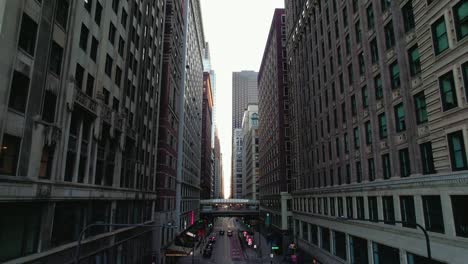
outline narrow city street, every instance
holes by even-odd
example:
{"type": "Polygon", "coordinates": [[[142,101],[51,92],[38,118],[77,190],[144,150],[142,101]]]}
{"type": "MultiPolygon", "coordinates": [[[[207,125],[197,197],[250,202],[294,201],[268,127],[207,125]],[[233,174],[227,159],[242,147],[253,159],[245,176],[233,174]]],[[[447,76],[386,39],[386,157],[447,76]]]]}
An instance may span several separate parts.
{"type": "Polygon", "coordinates": [[[285,263],[281,261],[281,256],[275,256],[273,260],[270,258],[269,251],[269,246],[265,237],[261,236],[256,232],[254,236],[254,243],[258,244],[256,250],[252,247],[242,247],[238,232],[245,230],[240,221],[236,221],[237,218],[216,218],[214,225],[213,232],[209,235],[206,238],[195,251],[195,256],[191,256],[182,258],[178,261],[178,264],[187,264],[194,263],[198,264],[209,263],[235,264],[250,263],[272,263],[285,263]],[[209,242],[209,238],[215,236],[217,241],[213,244],[213,248],[211,256],[203,256],[203,252],[209,242]],[[232,236],[228,236],[228,231],[232,230],[232,236]],[[220,231],[224,231],[224,235],[220,235],[220,231]],[[262,249],[262,253],[259,252],[260,248],[262,249]]]}

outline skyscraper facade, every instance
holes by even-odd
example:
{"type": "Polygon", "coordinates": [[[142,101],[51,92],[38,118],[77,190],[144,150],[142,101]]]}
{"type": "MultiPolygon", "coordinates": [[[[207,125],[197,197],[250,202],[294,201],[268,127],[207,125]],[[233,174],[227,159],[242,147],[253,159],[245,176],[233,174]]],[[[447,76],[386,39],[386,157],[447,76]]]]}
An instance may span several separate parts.
{"type": "MultiPolygon", "coordinates": [[[[79,233],[91,223],[154,223],[154,212],[156,198],[156,168],[161,67],[163,50],[162,46],[165,6],[163,1],[62,1],[0,1],[0,52],[2,60],[0,75],[3,81],[0,85],[0,208],[3,212],[0,222],[0,262],[23,263],[69,263],[73,258],[79,233]]],[[[86,239],[81,246],[80,260],[92,263],[105,259],[111,263],[151,261],[153,230],[144,227],[120,229],[94,226],[85,235],[86,239]]]]}
{"type": "Polygon", "coordinates": [[[466,23],[468,2],[462,0],[448,1],[411,0],[407,1],[287,1],[287,58],[293,110],[295,182],[293,197],[294,231],[300,247],[324,263],[382,263],[465,263],[468,256],[466,251],[467,241],[465,204],[468,200],[467,121],[468,51],[466,23]],[[418,225],[428,231],[433,260],[428,259],[425,239],[418,225]]]}
{"type": "Polygon", "coordinates": [[[243,169],[242,173],[243,183],[243,199],[257,200],[258,198],[259,165],[259,135],[258,130],[259,124],[258,105],[249,104],[244,114],[242,125],[243,135],[243,169]]]}
{"type": "Polygon", "coordinates": [[[203,85],[203,51],[205,43],[199,0],[190,0],[186,5],[187,12],[186,17],[187,25],[185,29],[185,50],[183,58],[185,63],[184,87],[179,102],[180,111],[183,112],[181,127],[179,134],[178,150],[179,154],[178,163],[178,178],[180,181],[180,201],[178,202],[180,218],[178,224],[181,229],[185,229],[196,222],[199,217],[200,184],[201,176],[201,156],[202,150],[201,139],[202,129],[203,85]]]}
{"type": "Polygon", "coordinates": [[[210,199],[214,197],[214,167],[213,152],[211,140],[213,101],[211,89],[211,80],[209,72],[203,72],[203,100],[202,123],[202,131],[201,144],[202,148],[201,169],[201,182],[200,186],[201,190],[201,199],[210,199]]]}
{"type": "Polygon", "coordinates": [[[233,133],[232,154],[232,163],[231,186],[231,198],[238,199],[242,198],[243,180],[242,174],[243,172],[242,165],[243,167],[243,137],[241,128],[236,128],[233,133]]]}
{"type": "Polygon", "coordinates": [[[222,157],[221,148],[218,130],[216,128],[215,133],[214,154],[214,198],[224,199],[223,193],[222,178],[223,173],[222,172],[223,169],[222,164],[222,157]]]}
{"type": "Polygon", "coordinates": [[[258,98],[257,77],[258,73],[253,71],[242,71],[240,72],[233,72],[232,79],[232,129],[241,128],[242,124],[242,120],[244,111],[246,110],[249,103],[253,103],[254,104],[258,103],[258,98]]]}
{"type": "Polygon", "coordinates": [[[261,211],[262,218],[265,218],[266,214],[270,215],[272,229],[278,245],[282,246],[289,242],[285,235],[288,231],[292,216],[288,203],[290,203],[291,179],[292,174],[291,155],[291,144],[290,137],[291,131],[289,119],[290,97],[287,81],[286,52],[285,42],[286,36],[285,13],[284,9],[275,9],[258,77],[260,123],[259,128],[259,159],[260,179],[259,183],[261,211]]]}

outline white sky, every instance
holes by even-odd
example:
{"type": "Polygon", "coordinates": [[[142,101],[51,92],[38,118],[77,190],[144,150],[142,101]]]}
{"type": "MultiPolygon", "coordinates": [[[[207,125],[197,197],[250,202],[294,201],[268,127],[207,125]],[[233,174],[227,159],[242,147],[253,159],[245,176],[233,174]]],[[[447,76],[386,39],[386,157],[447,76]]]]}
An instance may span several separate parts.
{"type": "Polygon", "coordinates": [[[230,194],[231,171],[232,101],[232,71],[251,70],[258,71],[260,66],[263,53],[275,8],[284,8],[284,0],[200,0],[204,27],[205,39],[209,41],[212,67],[216,74],[216,81],[217,125],[219,132],[223,157],[224,183],[224,194],[230,194]]]}

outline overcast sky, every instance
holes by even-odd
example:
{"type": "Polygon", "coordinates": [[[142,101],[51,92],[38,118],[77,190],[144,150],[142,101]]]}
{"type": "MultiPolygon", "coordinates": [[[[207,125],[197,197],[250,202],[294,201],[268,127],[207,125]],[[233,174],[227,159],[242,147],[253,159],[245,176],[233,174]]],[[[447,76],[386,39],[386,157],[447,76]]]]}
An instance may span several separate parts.
{"type": "Polygon", "coordinates": [[[258,71],[260,66],[263,53],[275,8],[284,8],[284,0],[200,0],[201,4],[205,37],[210,46],[212,67],[216,74],[216,83],[217,125],[220,135],[224,174],[224,189],[226,195],[230,189],[231,166],[232,100],[232,71],[251,70],[258,71]]]}

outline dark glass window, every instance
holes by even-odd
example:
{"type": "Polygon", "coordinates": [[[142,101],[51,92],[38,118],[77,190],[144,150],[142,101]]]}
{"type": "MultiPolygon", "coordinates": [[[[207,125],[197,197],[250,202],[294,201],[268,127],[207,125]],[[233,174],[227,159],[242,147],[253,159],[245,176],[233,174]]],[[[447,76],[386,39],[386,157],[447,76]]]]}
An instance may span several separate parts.
{"type": "Polygon", "coordinates": [[[415,76],[419,74],[420,74],[421,71],[420,56],[418,48],[418,46],[417,44],[410,48],[410,50],[408,52],[409,61],[410,71],[411,76],[415,76]]]}
{"type": "Polygon", "coordinates": [[[464,82],[465,94],[465,98],[468,103],[468,62],[467,62],[462,65],[462,71],[464,82]]]}
{"type": "Polygon", "coordinates": [[[371,158],[369,159],[368,160],[368,167],[369,181],[374,181],[375,179],[375,165],[374,160],[375,159],[371,158]]]}
{"type": "Polygon", "coordinates": [[[436,172],[434,164],[432,146],[431,142],[421,143],[420,146],[421,158],[423,169],[423,174],[431,174],[436,172]]]}
{"type": "Polygon", "coordinates": [[[340,216],[344,216],[343,200],[343,198],[342,197],[338,197],[337,199],[338,209],[338,215],[340,216]]]}
{"type": "Polygon", "coordinates": [[[115,79],[115,84],[118,85],[116,86],[120,88],[122,73],[122,69],[121,71],[120,67],[116,66],[115,79]]]}
{"type": "Polygon", "coordinates": [[[93,76],[88,73],[87,81],[86,86],[86,93],[87,95],[92,97],[94,92],[94,82],[95,80],[93,76]]]}
{"type": "Polygon", "coordinates": [[[403,104],[402,102],[394,107],[395,121],[396,130],[397,132],[401,132],[406,130],[405,113],[405,112],[403,104]]]}
{"type": "Polygon", "coordinates": [[[358,58],[359,62],[359,72],[360,76],[364,76],[365,72],[365,62],[363,53],[360,53],[358,58]]]}
{"type": "Polygon", "coordinates": [[[374,20],[374,14],[373,7],[372,3],[367,7],[366,11],[367,15],[367,20],[368,30],[373,30],[375,25],[374,20]]]}
{"type": "Polygon", "coordinates": [[[450,153],[451,162],[453,171],[464,170],[468,169],[467,158],[463,135],[463,133],[461,130],[448,134],[448,141],[450,153]]]}
{"type": "MultiPolygon", "coordinates": [[[[11,135],[5,133],[3,136],[3,142],[0,149],[0,175],[6,175],[15,176],[18,164],[18,159],[20,150],[21,138],[11,135]]],[[[9,214],[5,214],[5,216],[7,215],[9,214]]],[[[0,239],[1,242],[1,236],[0,239]]]]}
{"type": "Polygon", "coordinates": [[[431,26],[434,45],[435,55],[437,55],[446,50],[450,47],[449,46],[447,31],[444,16],[443,16],[438,20],[431,26]]]}
{"type": "Polygon", "coordinates": [[[460,40],[467,36],[468,34],[468,1],[464,0],[460,1],[459,2],[459,3],[454,6],[453,11],[455,22],[455,26],[457,35],[457,39],[460,40]]]}
{"type": "Polygon", "coordinates": [[[321,245],[322,249],[326,250],[326,251],[330,252],[330,230],[327,228],[321,227],[321,245]]]}
{"type": "Polygon", "coordinates": [[[126,28],[127,20],[128,16],[127,12],[123,9],[122,10],[121,19],[121,23],[124,28],[126,28]]]}
{"type": "Polygon", "coordinates": [[[93,0],[84,0],[84,5],[85,9],[89,12],[91,12],[92,6],[92,4],[93,0]]]}
{"type": "Polygon", "coordinates": [[[349,34],[348,33],[345,37],[345,41],[346,55],[350,55],[351,49],[351,43],[349,34]]]}
{"type": "Polygon", "coordinates": [[[374,242],[373,245],[373,255],[374,263],[385,264],[395,264],[400,263],[400,258],[399,249],[391,247],[374,242]]]}
{"type": "Polygon", "coordinates": [[[419,93],[414,96],[415,105],[416,117],[417,124],[422,124],[427,122],[428,120],[426,104],[425,96],[424,91],[419,93]]]}
{"type": "Polygon", "coordinates": [[[46,90],[45,92],[43,104],[42,117],[43,120],[49,123],[54,123],[55,116],[56,102],[57,96],[52,91],[46,90]]]}
{"type": "Polygon", "coordinates": [[[409,153],[408,148],[404,148],[404,149],[399,150],[400,171],[401,177],[406,177],[410,176],[411,172],[410,163],[409,153]]]}
{"type": "Polygon", "coordinates": [[[379,124],[379,133],[380,139],[384,139],[387,138],[388,134],[387,133],[387,124],[386,117],[385,113],[383,113],[378,116],[379,124]]]}
{"type": "Polygon", "coordinates": [[[377,100],[379,100],[383,98],[383,87],[382,80],[380,75],[377,75],[374,79],[375,95],[377,100]]]}
{"type": "Polygon", "coordinates": [[[368,197],[369,215],[369,219],[372,221],[376,222],[379,220],[378,217],[378,212],[377,197],[368,197]]]}
{"type": "Polygon", "coordinates": [[[83,24],[82,23],[81,29],[79,45],[79,47],[85,51],[85,53],[87,49],[87,45],[89,33],[89,29],[83,24]]]}
{"type": "Polygon", "coordinates": [[[367,240],[358,237],[352,236],[350,234],[350,262],[353,264],[368,264],[368,249],[367,240]]]}
{"type": "Polygon", "coordinates": [[[30,80],[27,76],[20,72],[14,70],[13,78],[11,84],[10,94],[9,99],[9,108],[13,109],[19,112],[24,113],[26,109],[26,105],[28,97],[29,91],[29,86],[30,80]]]}
{"type": "Polygon", "coordinates": [[[384,12],[391,7],[391,0],[381,0],[381,4],[382,12],[384,12]]]}
{"type": "Polygon", "coordinates": [[[69,0],[60,0],[62,1],[57,1],[55,12],[55,19],[56,23],[60,25],[62,28],[66,29],[67,27],[68,12],[69,6],[69,0]]]}
{"type": "Polygon", "coordinates": [[[360,219],[365,219],[365,213],[364,202],[364,198],[362,197],[356,197],[357,214],[357,218],[360,219]]]}
{"type": "Polygon", "coordinates": [[[356,171],[357,181],[358,183],[362,182],[362,169],[361,162],[359,161],[357,162],[356,163],[356,171]]]}
{"type": "Polygon", "coordinates": [[[382,154],[382,159],[383,175],[384,179],[388,179],[391,178],[391,165],[390,158],[389,154],[384,154],[383,156],[382,154]]]}
{"type": "Polygon", "coordinates": [[[360,21],[358,20],[355,24],[355,31],[356,41],[357,43],[361,43],[362,39],[362,33],[360,27],[360,21]]]}
{"type": "Polygon", "coordinates": [[[112,0],[112,8],[115,13],[119,12],[118,11],[119,2],[121,1],[117,0],[112,0]]]}
{"type": "Polygon", "coordinates": [[[116,28],[111,21],[109,28],[108,40],[109,40],[112,45],[114,45],[116,36],[116,28]]]}
{"type": "Polygon", "coordinates": [[[111,77],[112,71],[112,67],[113,61],[111,57],[112,56],[107,55],[106,58],[105,69],[105,73],[110,77],[111,77]]]}
{"type": "Polygon", "coordinates": [[[35,48],[37,35],[37,23],[25,13],[23,13],[23,14],[19,39],[18,46],[23,50],[32,56],[34,56],[35,52],[35,48]]]}
{"type": "Polygon", "coordinates": [[[341,232],[335,231],[333,233],[334,237],[334,241],[333,245],[334,247],[333,254],[344,260],[348,259],[347,258],[347,254],[346,253],[347,249],[346,234],[341,232]]]}
{"type": "Polygon", "coordinates": [[[411,253],[407,252],[407,263],[410,264],[445,264],[445,263],[437,261],[421,256],[411,253]]]}
{"type": "Polygon", "coordinates": [[[415,27],[415,22],[413,9],[412,0],[410,0],[403,6],[402,11],[403,18],[404,24],[405,32],[408,32],[414,29],[415,27]]]}
{"type": "Polygon", "coordinates": [[[77,63],[75,73],[75,84],[81,91],[82,87],[84,78],[84,69],[81,65],[77,63]]]}
{"type": "Polygon", "coordinates": [[[385,38],[386,48],[389,49],[394,47],[395,43],[395,39],[393,25],[392,21],[390,21],[384,28],[385,38]]]}
{"type": "Polygon", "coordinates": [[[383,215],[384,219],[383,219],[385,224],[395,224],[394,202],[392,196],[384,196],[382,197],[383,207],[383,215]]]}
{"type": "Polygon", "coordinates": [[[349,218],[354,218],[353,209],[353,203],[352,199],[354,198],[351,197],[346,197],[347,216],[349,218]]]}
{"type": "Polygon", "coordinates": [[[54,41],[52,44],[51,51],[50,61],[49,66],[50,71],[60,76],[61,72],[61,64],[62,60],[63,48],[54,41]]]}
{"type": "Polygon", "coordinates": [[[449,110],[458,106],[457,98],[454,79],[453,73],[454,72],[450,71],[439,78],[439,82],[441,97],[443,110],[445,111],[449,110]]]}
{"type": "Polygon", "coordinates": [[[358,127],[355,127],[353,132],[354,136],[354,145],[355,149],[359,149],[360,148],[360,144],[359,129],[358,127]]]}
{"type": "Polygon", "coordinates": [[[440,233],[444,233],[444,224],[442,208],[440,196],[434,195],[428,196],[422,196],[423,208],[424,214],[425,226],[426,230],[440,233]]]}
{"type": "Polygon", "coordinates": [[[342,11],[343,23],[345,29],[348,25],[348,22],[347,9],[345,6],[342,11]]]}
{"type": "Polygon", "coordinates": [[[371,58],[372,64],[377,64],[379,59],[378,49],[377,42],[376,38],[375,38],[371,40],[370,44],[371,54],[371,58]]]}
{"type": "Polygon", "coordinates": [[[468,203],[468,195],[452,195],[451,198],[453,214],[456,233],[457,236],[464,237],[468,237],[468,210],[466,210],[466,206],[468,203]]]}
{"type": "Polygon", "coordinates": [[[96,5],[95,15],[94,19],[97,25],[100,25],[101,21],[103,7],[102,6],[98,1],[96,5]]]}
{"type": "Polygon", "coordinates": [[[389,69],[390,71],[391,81],[391,85],[392,89],[396,89],[396,88],[400,87],[400,73],[399,66],[397,61],[396,61],[391,64],[389,69]]]}
{"type": "Polygon", "coordinates": [[[91,47],[90,56],[91,59],[96,62],[98,49],[99,42],[98,41],[96,38],[92,37],[91,47]]]}
{"type": "Polygon", "coordinates": [[[372,144],[372,128],[371,123],[372,122],[368,121],[365,123],[366,137],[366,144],[368,145],[372,144]]]}
{"type": "Polygon", "coordinates": [[[402,225],[405,227],[416,228],[416,224],[415,226],[416,220],[415,209],[414,200],[413,196],[400,196],[400,205],[402,221],[402,225]]]}

